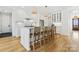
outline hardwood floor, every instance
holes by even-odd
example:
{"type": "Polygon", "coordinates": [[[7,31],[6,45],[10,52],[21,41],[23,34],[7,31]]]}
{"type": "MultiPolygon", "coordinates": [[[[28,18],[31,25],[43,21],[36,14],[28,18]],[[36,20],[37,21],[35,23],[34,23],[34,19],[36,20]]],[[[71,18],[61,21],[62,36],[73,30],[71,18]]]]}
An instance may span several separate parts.
{"type": "Polygon", "coordinates": [[[20,41],[19,38],[6,37],[4,38],[0,38],[0,52],[22,52],[26,51],[21,45],[19,41],[20,41]]]}
{"type": "Polygon", "coordinates": [[[72,39],[72,38],[67,36],[61,35],[56,35],[54,40],[48,44],[37,50],[37,51],[50,52],[79,52],[79,40],[72,39]]]}
{"type": "MultiPolygon", "coordinates": [[[[58,33],[55,37],[55,39],[47,44],[43,46],[40,46],[42,47],[34,51],[37,52],[68,52],[75,51],[79,51],[79,48],[78,44],[79,46],[79,41],[70,40],[72,39],[67,37],[69,36],[59,35],[58,33]]],[[[0,38],[0,52],[22,52],[26,51],[24,47],[20,44],[20,39],[18,38],[8,37],[4,37],[6,38],[0,38]]]]}
{"type": "Polygon", "coordinates": [[[54,40],[52,41],[48,44],[47,44],[39,49],[35,50],[37,51],[50,52],[63,52],[70,51],[70,41],[67,36],[61,35],[56,35],[54,40]]]}

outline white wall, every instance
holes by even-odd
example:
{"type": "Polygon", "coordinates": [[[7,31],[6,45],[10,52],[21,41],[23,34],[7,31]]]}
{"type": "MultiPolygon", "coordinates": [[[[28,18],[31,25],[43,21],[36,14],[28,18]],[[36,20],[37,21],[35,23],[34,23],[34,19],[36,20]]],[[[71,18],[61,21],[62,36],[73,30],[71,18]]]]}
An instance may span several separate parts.
{"type": "MultiPolygon", "coordinates": [[[[45,11],[45,7],[44,6],[43,7],[37,7],[37,11],[38,11],[38,13],[37,16],[34,17],[31,14],[32,13],[32,7],[31,6],[27,6],[27,7],[23,8],[22,7],[0,7],[0,11],[4,11],[4,10],[7,10],[8,12],[12,12],[12,33],[13,33],[13,36],[18,36],[20,33],[19,33],[19,29],[17,27],[16,21],[18,21],[18,20],[23,20],[24,18],[32,18],[34,20],[34,22],[36,22],[37,25],[39,25],[39,18],[40,16],[44,16],[45,15],[45,12],[44,11],[45,11]]],[[[79,9],[77,9],[77,7],[62,7],[62,6],[53,6],[54,7],[50,6],[50,7],[48,7],[48,12],[50,14],[50,13],[53,13],[54,11],[56,11],[56,10],[61,10],[62,11],[62,22],[61,23],[62,23],[62,26],[59,27],[57,27],[57,32],[65,35],[70,35],[71,32],[72,32],[72,17],[74,15],[74,13],[78,15],[79,13],[78,12],[79,9]],[[76,8],[77,12],[75,11],[76,8]],[[52,12],[53,11],[53,12],[52,12]],[[74,12],[73,11],[74,11],[74,12]]],[[[45,20],[45,25],[49,25],[49,24],[52,24],[52,20],[51,19],[50,20],[45,20]],[[51,23],[50,23],[51,22],[51,23]]]]}
{"type": "MultiPolygon", "coordinates": [[[[13,27],[13,36],[18,36],[20,33],[19,29],[17,28],[16,21],[21,20],[23,20],[23,18],[28,18],[28,17],[33,19],[34,21],[34,23],[35,21],[38,27],[39,25],[39,18],[41,15],[44,16],[45,11],[44,13],[45,9],[43,7],[39,8],[41,7],[37,7],[39,15],[38,13],[37,16],[33,16],[31,15],[32,9],[32,7],[27,7],[24,9],[20,8],[19,10],[19,8],[15,10],[11,13],[13,13],[13,24],[12,22],[13,26],[12,29],[13,27]]],[[[62,12],[62,20],[61,24],[62,22],[62,26],[58,26],[57,28],[57,32],[65,35],[69,35],[71,30],[71,24],[72,26],[71,21],[70,17],[71,15],[71,14],[69,10],[68,8],[68,11],[65,7],[65,9],[58,7],[55,8],[54,6],[55,9],[53,9],[54,10],[61,10],[62,12]]],[[[52,24],[52,20],[50,19],[44,19],[45,23],[44,25],[47,26],[49,26],[49,24],[52,24]]],[[[50,6],[48,9],[49,13],[52,13],[52,11],[53,6],[52,8],[50,6]]]]}
{"type": "Polygon", "coordinates": [[[15,9],[12,11],[12,32],[13,32],[13,36],[19,36],[20,35],[20,30],[16,22],[21,21],[21,20],[24,20],[24,18],[28,18],[29,16],[28,16],[30,14],[26,13],[23,9],[19,8],[18,9],[15,9]],[[28,15],[27,15],[28,14],[28,15]]]}
{"type": "MultiPolygon", "coordinates": [[[[17,8],[12,11],[12,28],[13,36],[19,36],[20,34],[20,28],[17,27],[19,26],[15,23],[18,21],[25,20],[23,19],[28,18],[33,19],[33,20],[36,24],[36,26],[39,26],[39,14],[35,15],[37,16],[32,16],[31,12],[32,14],[32,8],[31,7],[27,7],[26,9],[21,8],[17,8]]],[[[28,25],[29,25],[28,21],[27,24],[28,25]]]]}
{"type": "MultiPolygon", "coordinates": [[[[44,13],[45,13],[43,8],[37,7],[36,6],[37,10],[37,15],[35,16],[32,15],[32,7],[27,7],[23,8],[19,7],[21,8],[14,8],[14,10],[12,12],[12,28],[13,36],[19,36],[20,35],[20,31],[16,23],[16,21],[23,20],[25,19],[23,18],[29,18],[33,19],[36,24],[36,26],[40,26],[39,22],[40,23],[39,21],[40,19],[41,14],[43,17],[44,13]]],[[[45,26],[47,26],[52,23],[49,23],[52,21],[50,20],[42,19],[45,20],[45,26]]]]}
{"type": "Polygon", "coordinates": [[[72,20],[71,16],[72,12],[71,10],[70,12],[71,8],[67,9],[63,9],[61,10],[62,12],[62,16],[61,23],[62,25],[58,27],[57,28],[57,33],[59,33],[65,35],[70,35],[72,31],[72,20]]]}
{"type": "Polygon", "coordinates": [[[69,33],[68,30],[68,26],[71,26],[69,25],[68,25],[68,21],[72,19],[70,19],[68,18],[70,14],[69,12],[68,14],[68,10],[62,10],[62,22],[61,20],[62,26],[60,28],[60,33],[66,35],[70,34],[69,33]]]}
{"type": "Polygon", "coordinates": [[[0,12],[0,33],[3,33],[12,32],[12,29],[11,26],[12,28],[11,24],[12,20],[11,22],[12,18],[11,13],[5,12],[0,12]]]}
{"type": "Polygon", "coordinates": [[[73,16],[79,16],[79,7],[70,7],[66,9],[63,9],[62,12],[62,26],[57,28],[57,31],[62,34],[71,36],[72,34],[72,20],[73,16]]]}

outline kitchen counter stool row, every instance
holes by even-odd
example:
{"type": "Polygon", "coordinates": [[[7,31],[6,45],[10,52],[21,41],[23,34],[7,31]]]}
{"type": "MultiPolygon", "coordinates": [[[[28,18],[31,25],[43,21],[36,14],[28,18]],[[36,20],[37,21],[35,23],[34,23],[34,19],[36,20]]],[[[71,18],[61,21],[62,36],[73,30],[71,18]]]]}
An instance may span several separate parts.
{"type": "Polygon", "coordinates": [[[55,36],[54,36],[56,33],[56,27],[54,26],[50,26],[52,27],[34,27],[34,29],[30,30],[30,46],[32,51],[34,51],[44,45],[47,44],[54,39],[55,36]]]}

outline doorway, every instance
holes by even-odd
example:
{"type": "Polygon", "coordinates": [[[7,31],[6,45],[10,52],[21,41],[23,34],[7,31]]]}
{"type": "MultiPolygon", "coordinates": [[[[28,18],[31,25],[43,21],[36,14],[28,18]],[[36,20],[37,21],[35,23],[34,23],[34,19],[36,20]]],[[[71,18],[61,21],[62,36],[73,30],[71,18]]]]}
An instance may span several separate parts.
{"type": "Polygon", "coordinates": [[[72,35],[73,39],[78,40],[79,38],[79,17],[75,16],[74,17],[72,20],[72,32],[73,30],[72,35]]]}
{"type": "Polygon", "coordinates": [[[10,13],[0,12],[0,37],[12,36],[12,13],[10,13]]]}
{"type": "Polygon", "coordinates": [[[44,20],[40,20],[40,26],[44,26],[44,20]]]}

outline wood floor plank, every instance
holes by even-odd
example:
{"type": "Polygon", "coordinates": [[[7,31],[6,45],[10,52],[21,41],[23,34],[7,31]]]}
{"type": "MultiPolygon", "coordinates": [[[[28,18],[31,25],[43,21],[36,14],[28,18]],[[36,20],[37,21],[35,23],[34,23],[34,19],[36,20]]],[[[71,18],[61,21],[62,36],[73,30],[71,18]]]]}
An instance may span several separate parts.
{"type": "Polygon", "coordinates": [[[26,51],[24,47],[22,47],[22,45],[20,43],[20,39],[18,38],[8,37],[4,37],[6,38],[0,38],[0,52],[17,52],[26,51]]]}
{"type": "MultiPolygon", "coordinates": [[[[72,42],[72,44],[69,42],[71,42],[69,38],[67,37],[69,36],[61,35],[57,34],[59,35],[55,35],[55,39],[51,39],[53,40],[47,44],[45,44],[45,45],[40,47],[40,48],[34,51],[37,52],[37,51],[40,52],[61,52],[74,51],[79,51],[79,48],[78,44],[79,42],[76,43],[74,40],[73,42],[75,42],[75,45],[78,47],[75,48],[74,46],[70,46],[74,44],[72,42]]],[[[26,52],[26,50],[20,43],[20,38],[8,37],[4,37],[6,38],[0,38],[0,52],[26,52]]]]}

